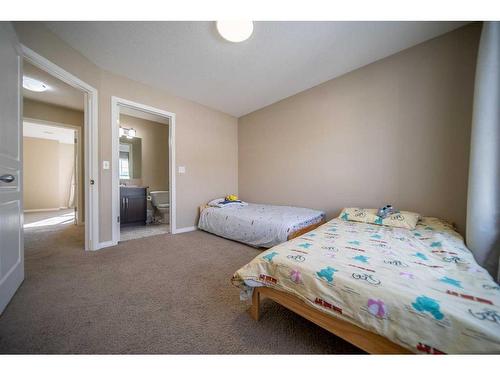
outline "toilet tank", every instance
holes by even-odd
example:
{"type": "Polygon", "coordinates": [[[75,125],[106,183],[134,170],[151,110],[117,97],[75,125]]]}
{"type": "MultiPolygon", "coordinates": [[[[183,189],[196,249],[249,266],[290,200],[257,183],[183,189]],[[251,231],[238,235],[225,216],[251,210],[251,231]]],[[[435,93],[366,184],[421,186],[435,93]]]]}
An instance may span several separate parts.
{"type": "Polygon", "coordinates": [[[153,206],[157,206],[161,204],[164,204],[169,203],[169,191],[151,191],[150,194],[152,201],[153,206]]]}

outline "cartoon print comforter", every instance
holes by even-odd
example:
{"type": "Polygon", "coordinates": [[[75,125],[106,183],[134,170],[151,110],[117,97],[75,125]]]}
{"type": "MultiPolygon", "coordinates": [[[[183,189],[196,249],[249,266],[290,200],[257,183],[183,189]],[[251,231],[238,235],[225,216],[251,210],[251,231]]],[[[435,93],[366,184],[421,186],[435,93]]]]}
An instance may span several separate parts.
{"type": "Polygon", "coordinates": [[[462,237],[448,224],[435,218],[422,218],[415,230],[381,226],[334,219],[307,234],[269,249],[236,272],[232,281],[242,289],[242,296],[249,296],[253,287],[263,285],[293,294],[320,310],[386,337],[392,341],[417,353],[500,353],[500,289],[486,270],[477,265],[470,251],[465,247],[462,237]]]}

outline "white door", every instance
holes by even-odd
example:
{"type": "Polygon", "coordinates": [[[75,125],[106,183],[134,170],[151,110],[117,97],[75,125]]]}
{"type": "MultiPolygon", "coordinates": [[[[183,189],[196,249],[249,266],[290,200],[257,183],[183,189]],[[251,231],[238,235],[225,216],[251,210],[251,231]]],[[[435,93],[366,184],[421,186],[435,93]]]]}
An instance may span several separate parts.
{"type": "Polygon", "coordinates": [[[22,151],[21,144],[22,139],[21,116],[21,57],[19,51],[16,33],[9,22],[0,22],[0,314],[1,314],[24,279],[23,219],[22,212],[22,151]]]}

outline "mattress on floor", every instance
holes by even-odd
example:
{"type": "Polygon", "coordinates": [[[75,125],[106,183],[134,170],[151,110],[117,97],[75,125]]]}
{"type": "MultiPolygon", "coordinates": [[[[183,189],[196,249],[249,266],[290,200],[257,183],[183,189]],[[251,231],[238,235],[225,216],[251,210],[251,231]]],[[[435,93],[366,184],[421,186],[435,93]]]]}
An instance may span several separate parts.
{"type": "Polygon", "coordinates": [[[232,281],[242,289],[242,296],[250,296],[253,286],[266,286],[295,295],[313,307],[333,316],[386,337],[392,341],[417,353],[500,353],[500,288],[488,273],[476,263],[472,254],[466,247],[462,238],[449,224],[434,218],[423,218],[414,230],[359,223],[335,219],[302,236],[267,250],[236,272],[232,281]]]}
{"type": "Polygon", "coordinates": [[[198,228],[225,238],[241,242],[256,247],[264,247],[268,248],[281,243],[287,241],[288,235],[307,226],[318,223],[323,220],[325,216],[324,212],[305,208],[257,204],[250,203],[245,206],[232,206],[220,208],[212,207],[205,208],[200,214],[198,228]]]}

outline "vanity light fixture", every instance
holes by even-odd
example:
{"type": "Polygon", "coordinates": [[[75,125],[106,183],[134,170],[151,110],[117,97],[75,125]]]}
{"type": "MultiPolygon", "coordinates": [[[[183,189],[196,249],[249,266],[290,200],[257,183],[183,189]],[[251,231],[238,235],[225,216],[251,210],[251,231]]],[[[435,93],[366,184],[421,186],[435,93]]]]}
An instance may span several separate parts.
{"type": "Polygon", "coordinates": [[[242,42],[248,39],[252,35],[253,31],[253,21],[216,21],[216,27],[220,35],[225,39],[231,42],[242,42]]]}
{"type": "Polygon", "coordinates": [[[119,135],[120,137],[124,136],[128,138],[129,139],[136,137],[136,130],[132,128],[125,128],[120,126],[119,131],[119,135]]]}
{"type": "Polygon", "coordinates": [[[36,92],[43,92],[48,90],[49,86],[43,82],[34,78],[32,78],[27,76],[23,76],[23,87],[28,90],[36,92]]]}

